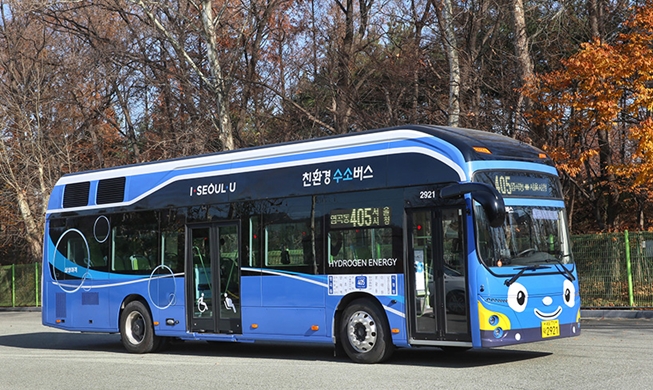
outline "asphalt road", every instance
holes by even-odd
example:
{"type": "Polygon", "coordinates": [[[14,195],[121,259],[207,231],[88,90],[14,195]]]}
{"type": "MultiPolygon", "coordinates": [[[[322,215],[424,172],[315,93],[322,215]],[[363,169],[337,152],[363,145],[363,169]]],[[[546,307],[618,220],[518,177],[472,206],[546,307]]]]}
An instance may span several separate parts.
{"type": "Polygon", "coordinates": [[[0,389],[171,389],[188,388],[209,389],[448,389],[564,389],[653,388],[653,319],[584,319],[580,337],[451,355],[435,348],[398,350],[388,363],[376,365],[361,365],[352,363],[345,357],[334,357],[331,348],[300,345],[291,346],[259,344],[210,344],[203,342],[177,343],[164,353],[141,355],[128,354],[124,350],[117,335],[69,333],[41,326],[39,312],[0,312],[0,389]]]}

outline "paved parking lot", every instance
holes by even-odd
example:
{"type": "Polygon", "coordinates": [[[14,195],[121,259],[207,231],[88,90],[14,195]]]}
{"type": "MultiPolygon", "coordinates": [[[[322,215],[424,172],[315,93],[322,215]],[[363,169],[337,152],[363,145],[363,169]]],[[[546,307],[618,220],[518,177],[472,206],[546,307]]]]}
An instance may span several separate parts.
{"type": "Polygon", "coordinates": [[[551,389],[644,388],[653,382],[653,320],[594,317],[583,320],[581,337],[451,355],[434,348],[398,350],[389,363],[376,365],[357,365],[344,358],[333,357],[332,348],[299,345],[288,346],[251,344],[210,344],[203,342],[187,342],[174,345],[165,353],[134,355],[125,352],[117,335],[69,333],[41,326],[39,312],[0,312],[0,389],[119,389],[146,388],[279,389],[322,389],[326,388],[351,389],[369,388],[388,389],[551,389]]]}

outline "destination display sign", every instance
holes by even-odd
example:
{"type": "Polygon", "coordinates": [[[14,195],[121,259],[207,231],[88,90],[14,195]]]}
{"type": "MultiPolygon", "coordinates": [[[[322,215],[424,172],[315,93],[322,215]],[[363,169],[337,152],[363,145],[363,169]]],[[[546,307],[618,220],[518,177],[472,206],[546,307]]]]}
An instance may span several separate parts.
{"type": "Polygon", "coordinates": [[[557,198],[561,198],[561,193],[558,180],[555,176],[531,172],[507,171],[495,171],[491,172],[481,172],[474,174],[475,181],[483,182],[494,186],[501,195],[505,197],[536,197],[557,198]]]}
{"type": "Polygon", "coordinates": [[[390,225],[391,209],[387,206],[385,207],[372,207],[345,209],[336,209],[331,211],[330,218],[330,228],[346,228],[369,227],[382,227],[390,225]]]}

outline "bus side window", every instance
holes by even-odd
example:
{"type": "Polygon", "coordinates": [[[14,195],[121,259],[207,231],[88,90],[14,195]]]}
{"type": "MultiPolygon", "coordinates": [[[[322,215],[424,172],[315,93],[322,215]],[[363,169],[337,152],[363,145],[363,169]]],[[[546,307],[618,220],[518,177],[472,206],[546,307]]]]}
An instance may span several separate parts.
{"type": "Polygon", "coordinates": [[[343,229],[333,230],[329,232],[329,255],[331,260],[365,260],[372,259],[389,258],[393,257],[392,234],[392,229],[388,227],[384,228],[350,229],[343,229]]]}
{"type": "Polygon", "coordinates": [[[170,268],[174,273],[183,272],[184,260],[183,233],[178,232],[162,232],[161,237],[161,246],[162,264],[170,268]]]}
{"type": "Polygon", "coordinates": [[[268,267],[295,266],[304,264],[304,260],[303,236],[307,234],[306,229],[303,229],[302,223],[290,222],[288,223],[269,224],[265,227],[265,234],[266,260],[265,265],[268,267]]]}
{"type": "Polygon", "coordinates": [[[243,264],[244,266],[261,267],[261,254],[260,250],[261,242],[260,238],[261,234],[260,229],[260,216],[252,216],[249,220],[249,226],[247,226],[245,231],[249,230],[249,243],[244,242],[243,261],[247,261],[248,263],[243,264]]]}
{"type": "Polygon", "coordinates": [[[125,272],[134,274],[149,274],[158,264],[159,254],[159,249],[158,245],[159,239],[157,214],[154,212],[142,212],[140,213],[129,213],[122,215],[122,220],[115,223],[112,236],[113,241],[112,266],[112,271],[125,272]]]}
{"type": "Polygon", "coordinates": [[[458,209],[453,209],[451,210],[444,210],[442,216],[443,248],[443,259],[446,265],[464,274],[463,249],[463,233],[462,229],[463,225],[463,221],[458,209]]]}
{"type": "Polygon", "coordinates": [[[308,220],[269,224],[264,227],[264,246],[265,250],[264,255],[264,267],[269,268],[275,268],[299,272],[314,273],[318,272],[319,264],[319,254],[317,250],[313,251],[313,246],[319,247],[319,226],[315,229],[317,232],[313,234],[308,220]]]}

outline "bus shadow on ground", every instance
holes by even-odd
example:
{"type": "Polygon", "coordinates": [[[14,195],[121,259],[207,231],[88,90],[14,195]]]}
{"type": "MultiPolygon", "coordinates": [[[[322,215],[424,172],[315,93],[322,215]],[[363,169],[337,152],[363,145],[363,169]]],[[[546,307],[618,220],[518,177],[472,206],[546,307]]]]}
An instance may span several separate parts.
{"type": "Polygon", "coordinates": [[[453,352],[436,348],[413,348],[409,349],[397,349],[390,362],[393,364],[417,366],[422,366],[446,368],[468,368],[498,365],[546,357],[552,354],[549,352],[533,351],[513,350],[504,348],[497,349],[470,350],[463,352],[453,352]]]}
{"type": "MultiPolygon", "coordinates": [[[[287,344],[259,343],[245,344],[241,343],[205,342],[188,341],[175,343],[164,353],[183,355],[209,355],[236,358],[250,358],[284,360],[303,360],[347,363],[352,361],[345,354],[334,356],[334,347],[311,344],[287,344]]],[[[522,351],[506,349],[500,349],[472,350],[464,352],[451,352],[436,348],[401,348],[396,350],[387,364],[451,368],[460,368],[488,366],[545,357],[552,353],[544,352],[522,351]]]]}
{"type": "MultiPolygon", "coordinates": [[[[176,342],[164,353],[186,355],[221,356],[235,358],[253,358],[283,360],[318,360],[328,362],[352,362],[344,353],[334,356],[334,348],[330,346],[320,346],[312,344],[289,344],[257,343],[245,344],[241,343],[205,342],[192,342],[176,342]]],[[[552,353],[536,351],[523,351],[506,349],[480,350],[472,350],[464,352],[452,352],[433,347],[425,347],[421,348],[405,348],[397,349],[387,364],[452,368],[462,368],[488,366],[545,357],[552,353]]]]}
{"type": "Polygon", "coordinates": [[[121,352],[125,351],[120,340],[120,335],[114,334],[70,333],[50,332],[38,332],[31,333],[8,335],[0,336],[0,346],[30,349],[65,350],[92,351],[121,352]]]}
{"type": "MultiPolygon", "coordinates": [[[[317,361],[332,362],[351,362],[346,355],[334,356],[334,347],[309,344],[240,343],[193,341],[173,341],[166,349],[158,354],[189,356],[216,356],[232,358],[317,361]]],[[[397,349],[387,364],[452,368],[465,368],[496,365],[545,357],[552,353],[535,351],[522,351],[506,349],[482,350],[472,350],[464,352],[452,352],[439,349],[440,348],[423,348],[397,349]]],[[[31,349],[78,351],[90,351],[127,354],[120,341],[120,335],[114,334],[40,332],[36,333],[0,336],[0,346],[31,349]]]]}

